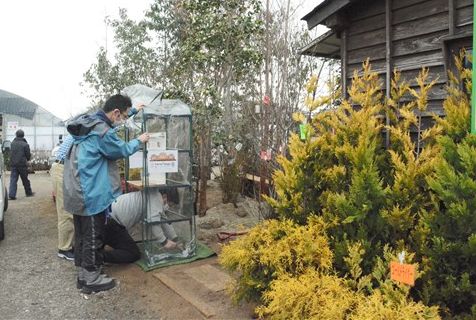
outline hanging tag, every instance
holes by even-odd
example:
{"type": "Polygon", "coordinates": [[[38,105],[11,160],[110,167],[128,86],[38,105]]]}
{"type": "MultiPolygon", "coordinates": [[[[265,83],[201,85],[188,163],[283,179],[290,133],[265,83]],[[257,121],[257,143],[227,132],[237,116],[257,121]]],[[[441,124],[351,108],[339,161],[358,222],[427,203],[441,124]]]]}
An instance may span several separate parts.
{"type": "Polygon", "coordinates": [[[263,150],[260,153],[260,158],[265,161],[267,161],[271,160],[271,151],[269,148],[267,151],[263,150]]]}
{"type": "Polygon", "coordinates": [[[300,138],[301,140],[305,140],[307,136],[307,124],[301,124],[299,125],[300,133],[300,138]]]}
{"type": "Polygon", "coordinates": [[[267,106],[269,106],[271,102],[271,100],[269,96],[267,95],[266,94],[263,98],[263,104],[267,106]]]}
{"type": "Polygon", "coordinates": [[[401,265],[402,264],[404,263],[405,255],[405,251],[402,251],[402,252],[398,254],[398,258],[401,265]]]}
{"type": "Polygon", "coordinates": [[[414,265],[410,264],[405,264],[404,261],[405,257],[405,253],[403,250],[398,256],[399,262],[394,261],[390,263],[391,279],[395,281],[410,285],[410,286],[414,286],[416,273],[414,265]]]}

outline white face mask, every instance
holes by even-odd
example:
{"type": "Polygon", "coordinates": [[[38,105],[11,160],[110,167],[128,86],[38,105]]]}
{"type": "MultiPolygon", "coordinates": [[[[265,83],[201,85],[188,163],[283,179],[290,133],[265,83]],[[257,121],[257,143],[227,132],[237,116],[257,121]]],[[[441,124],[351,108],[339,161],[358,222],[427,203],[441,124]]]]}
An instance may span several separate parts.
{"type": "Polygon", "coordinates": [[[113,127],[119,127],[125,124],[125,120],[121,119],[121,120],[116,121],[113,123],[113,127]]]}
{"type": "MultiPolygon", "coordinates": [[[[125,127],[129,128],[130,129],[137,129],[138,127],[138,126],[134,121],[132,118],[130,118],[124,122],[125,127]]],[[[140,130],[140,127],[139,128],[140,130]]]]}
{"type": "Polygon", "coordinates": [[[119,119],[113,122],[113,127],[118,127],[124,125],[126,120],[123,117],[121,113],[120,112],[118,117],[119,119]]]}

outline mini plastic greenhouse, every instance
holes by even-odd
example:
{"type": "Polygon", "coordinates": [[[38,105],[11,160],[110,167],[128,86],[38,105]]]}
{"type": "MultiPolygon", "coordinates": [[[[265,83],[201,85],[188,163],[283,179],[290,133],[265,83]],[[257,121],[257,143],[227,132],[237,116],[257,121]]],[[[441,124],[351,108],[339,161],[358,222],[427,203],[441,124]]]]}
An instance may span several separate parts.
{"type": "Polygon", "coordinates": [[[190,107],[179,100],[173,100],[161,99],[161,92],[142,85],[134,85],[124,89],[123,93],[131,97],[134,105],[141,103],[145,104],[144,109],[129,120],[128,129],[126,133],[126,140],[130,140],[145,132],[150,133],[150,139],[143,149],[132,156],[126,162],[125,174],[128,190],[141,190],[143,214],[142,225],[142,239],[146,258],[149,266],[167,263],[172,260],[189,258],[195,254],[196,247],[195,209],[192,182],[192,117],[190,107]]]}

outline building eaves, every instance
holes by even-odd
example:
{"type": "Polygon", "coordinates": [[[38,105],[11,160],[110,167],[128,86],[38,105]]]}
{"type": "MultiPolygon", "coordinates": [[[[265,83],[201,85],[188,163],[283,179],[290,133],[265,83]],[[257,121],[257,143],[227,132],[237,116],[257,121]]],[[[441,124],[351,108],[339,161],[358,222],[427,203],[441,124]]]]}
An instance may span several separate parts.
{"type": "Polygon", "coordinates": [[[308,28],[310,30],[316,26],[323,23],[325,20],[335,13],[352,3],[359,1],[360,0],[325,0],[315,7],[312,11],[307,14],[301,19],[307,22],[308,28]]]}
{"type": "Polygon", "coordinates": [[[335,59],[340,59],[340,41],[333,30],[330,30],[325,33],[317,38],[307,45],[300,50],[300,54],[304,55],[321,57],[335,59]]]}

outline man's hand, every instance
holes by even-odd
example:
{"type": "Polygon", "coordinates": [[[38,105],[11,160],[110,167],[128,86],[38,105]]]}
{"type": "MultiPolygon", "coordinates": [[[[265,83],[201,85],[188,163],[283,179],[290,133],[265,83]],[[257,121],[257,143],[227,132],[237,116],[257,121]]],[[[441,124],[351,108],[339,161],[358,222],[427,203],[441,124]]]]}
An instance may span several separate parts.
{"type": "Polygon", "coordinates": [[[147,132],[145,133],[144,133],[137,138],[139,140],[143,143],[145,143],[149,141],[150,137],[150,136],[147,132]]]}
{"type": "Polygon", "coordinates": [[[146,106],[142,103],[141,103],[137,105],[138,106],[134,108],[138,111],[136,112],[138,112],[144,108],[146,106]]]}

